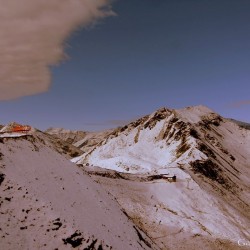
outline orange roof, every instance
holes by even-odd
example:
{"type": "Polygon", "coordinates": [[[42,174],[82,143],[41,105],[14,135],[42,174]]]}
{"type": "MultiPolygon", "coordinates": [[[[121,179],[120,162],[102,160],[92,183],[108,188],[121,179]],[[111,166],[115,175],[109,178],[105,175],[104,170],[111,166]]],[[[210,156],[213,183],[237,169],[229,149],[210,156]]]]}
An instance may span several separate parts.
{"type": "Polygon", "coordinates": [[[17,125],[13,126],[10,130],[10,132],[26,132],[31,130],[31,127],[26,125],[24,126],[20,125],[17,125]]]}

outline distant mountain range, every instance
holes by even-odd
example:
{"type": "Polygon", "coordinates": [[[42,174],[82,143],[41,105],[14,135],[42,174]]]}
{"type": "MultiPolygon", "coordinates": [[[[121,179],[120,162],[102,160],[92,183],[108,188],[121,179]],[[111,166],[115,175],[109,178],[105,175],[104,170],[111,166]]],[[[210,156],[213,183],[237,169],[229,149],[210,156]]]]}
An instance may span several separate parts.
{"type": "Polygon", "coordinates": [[[233,119],[228,119],[231,121],[239,125],[240,127],[250,130],[250,123],[248,123],[240,121],[233,119]]]}
{"type": "Polygon", "coordinates": [[[71,144],[78,148],[84,152],[87,152],[94,148],[97,145],[104,140],[109,137],[109,136],[113,131],[113,129],[106,130],[104,131],[96,132],[80,131],[66,130],[62,128],[50,128],[45,131],[45,133],[46,133],[62,140],[66,142],[67,143],[71,144]]]}

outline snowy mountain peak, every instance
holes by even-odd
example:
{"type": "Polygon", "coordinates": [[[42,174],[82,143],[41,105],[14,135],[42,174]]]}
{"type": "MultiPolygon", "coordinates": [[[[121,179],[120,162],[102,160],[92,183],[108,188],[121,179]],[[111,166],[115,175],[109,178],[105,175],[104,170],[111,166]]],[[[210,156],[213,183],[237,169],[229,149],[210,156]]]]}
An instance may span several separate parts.
{"type": "Polygon", "coordinates": [[[125,131],[129,132],[133,129],[138,127],[146,129],[147,128],[151,129],[159,122],[165,119],[170,119],[170,121],[173,117],[175,119],[171,122],[181,121],[187,124],[197,123],[202,122],[206,120],[216,120],[220,119],[220,116],[207,107],[201,105],[197,106],[189,107],[182,109],[176,110],[163,107],[157,110],[151,114],[143,117],[126,125],[121,128],[115,129],[112,134],[116,136],[120,133],[125,131]]]}
{"type": "Polygon", "coordinates": [[[199,150],[201,143],[197,142],[200,133],[192,123],[195,122],[199,123],[201,128],[203,127],[207,128],[211,125],[218,125],[221,120],[220,116],[216,114],[206,107],[200,106],[178,110],[173,110],[165,108],[161,108],[150,115],[145,116],[121,128],[116,129],[108,138],[89,152],[85,153],[84,155],[73,160],[78,163],[88,163],[96,165],[100,164],[98,158],[101,157],[103,166],[107,168],[115,169],[117,166],[120,171],[130,171],[134,172],[143,171],[158,171],[166,166],[170,164],[179,164],[184,163],[188,160],[197,159],[206,159],[207,157],[203,150],[199,150]],[[139,156],[144,162],[143,167],[138,168],[132,166],[133,159],[133,155],[139,156]],[[151,160],[151,155],[154,155],[151,160]]]}
{"type": "Polygon", "coordinates": [[[207,107],[205,106],[200,105],[198,106],[193,106],[182,109],[180,109],[176,110],[176,112],[182,119],[191,123],[196,123],[200,122],[203,118],[211,116],[219,116],[216,113],[207,107]]]}

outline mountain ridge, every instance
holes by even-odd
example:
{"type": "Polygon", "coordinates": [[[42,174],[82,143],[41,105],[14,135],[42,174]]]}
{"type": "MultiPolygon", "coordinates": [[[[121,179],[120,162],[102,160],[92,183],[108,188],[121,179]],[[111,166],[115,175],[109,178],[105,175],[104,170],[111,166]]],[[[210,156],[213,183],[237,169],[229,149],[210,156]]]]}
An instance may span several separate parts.
{"type": "Polygon", "coordinates": [[[0,220],[1,227],[0,234],[1,247],[6,250],[19,249],[98,249],[159,249],[156,245],[128,218],[112,196],[102,189],[102,187],[61,154],[55,150],[54,145],[39,132],[33,134],[16,137],[1,138],[0,145],[0,211],[1,215],[0,220]]]}
{"type": "Polygon", "coordinates": [[[227,203],[230,200],[231,205],[241,214],[249,219],[250,209],[249,203],[250,163],[250,131],[242,128],[211,110],[203,106],[197,106],[178,110],[173,110],[165,108],[160,109],[150,115],[145,116],[125,126],[114,131],[112,135],[91,151],[80,156],[72,160],[78,164],[97,166],[126,173],[137,174],[143,173],[146,174],[152,173],[156,174],[167,173],[170,175],[177,175],[178,180],[179,169],[186,173],[203,188],[209,193],[213,192],[217,197],[224,196],[227,203]]]}
{"type": "Polygon", "coordinates": [[[196,106],[178,110],[162,108],[122,127],[104,132],[89,134],[77,141],[66,142],[69,137],[59,139],[56,134],[50,135],[34,129],[28,134],[1,134],[0,143],[0,203],[1,221],[0,243],[8,249],[30,249],[46,249],[56,247],[60,249],[84,248],[97,249],[168,249],[186,250],[193,249],[202,249],[206,250],[217,249],[229,250],[242,249],[237,240],[247,241],[249,237],[250,216],[250,184],[250,131],[203,106],[196,106]],[[76,145],[81,155],[71,160],[79,166],[69,162],[74,154],[76,145]],[[38,242],[32,242],[36,237],[38,242]]]}

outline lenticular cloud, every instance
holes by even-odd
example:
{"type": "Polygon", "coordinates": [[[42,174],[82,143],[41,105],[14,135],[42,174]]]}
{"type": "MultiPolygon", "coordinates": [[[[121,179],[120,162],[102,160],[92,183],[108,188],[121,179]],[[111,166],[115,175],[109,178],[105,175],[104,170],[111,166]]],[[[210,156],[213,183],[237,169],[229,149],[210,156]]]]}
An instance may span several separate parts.
{"type": "Polygon", "coordinates": [[[112,14],[109,7],[109,0],[51,0],[47,1],[41,0],[0,0],[0,100],[7,100],[27,95],[37,94],[48,90],[50,83],[50,73],[49,66],[57,64],[65,57],[64,52],[64,41],[77,27],[87,25],[99,18],[112,14]]]}

